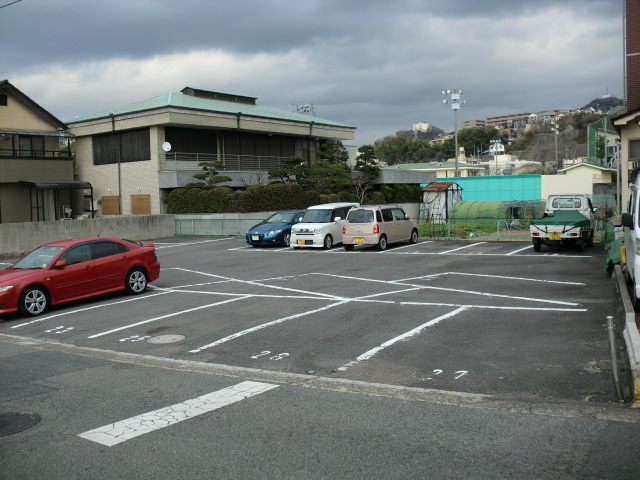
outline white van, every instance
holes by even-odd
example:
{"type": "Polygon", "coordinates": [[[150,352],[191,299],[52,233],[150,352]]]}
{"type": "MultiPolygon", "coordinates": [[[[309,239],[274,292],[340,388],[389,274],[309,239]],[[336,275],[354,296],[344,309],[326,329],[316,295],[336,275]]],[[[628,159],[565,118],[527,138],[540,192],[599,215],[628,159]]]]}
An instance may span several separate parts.
{"type": "Polygon", "coordinates": [[[347,213],[352,208],[360,205],[357,203],[346,203],[332,203],[312,206],[308,207],[303,217],[300,222],[292,227],[291,232],[290,244],[292,248],[311,247],[330,249],[334,245],[342,242],[342,230],[346,220],[347,213]]]}
{"type": "Polygon", "coordinates": [[[624,232],[624,245],[621,249],[621,265],[627,282],[633,284],[632,293],[632,299],[636,310],[640,310],[640,280],[637,275],[640,275],[640,205],[639,207],[640,196],[639,191],[640,183],[638,178],[629,185],[629,197],[627,207],[627,213],[622,213],[621,220],[624,232]]]}

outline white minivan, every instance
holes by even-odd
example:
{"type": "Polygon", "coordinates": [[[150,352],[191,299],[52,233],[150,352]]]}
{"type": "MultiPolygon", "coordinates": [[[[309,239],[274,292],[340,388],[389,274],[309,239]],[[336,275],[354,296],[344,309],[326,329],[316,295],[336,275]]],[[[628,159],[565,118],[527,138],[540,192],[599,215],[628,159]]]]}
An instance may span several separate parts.
{"type": "Polygon", "coordinates": [[[343,227],[348,211],[352,208],[360,205],[357,203],[344,202],[342,203],[332,203],[312,206],[308,207],[301,221],[292,227],[291,231],[290,246],[294,248],[311,247],[330,249],[335,244],[342,243],[343,227]]]}
{"type": "Polygon", "coordinates": [[[639,207],[640,195],[639,191],[640,183],[637,179],[629,185],[629,197],[627,207],[627,213],[622,213],[621,220],[624,232],[624,245],[621,249],[621,265],[627,282],[632,283],[632,300],[636,309],[640,308],[640,280],[637,275],[640,275],[640,205],[639,207]]]}

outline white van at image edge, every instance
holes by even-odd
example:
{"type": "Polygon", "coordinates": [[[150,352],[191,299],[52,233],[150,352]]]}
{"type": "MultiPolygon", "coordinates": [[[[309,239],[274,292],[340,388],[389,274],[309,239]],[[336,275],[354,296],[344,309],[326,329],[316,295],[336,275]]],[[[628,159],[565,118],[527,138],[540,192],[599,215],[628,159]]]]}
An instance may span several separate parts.
{"type": "Polygon", "coordinates": [[[342,228],[346,220],[346,215],[351,208],[359,206],[358,203],[345,202],[316,205],[308,207],[302,220],[291,228],[290,246],[293,248],[310,247],[329,249],[334,245],[342,242],[342,228]]]}
{"type": "Polygon", "coordinates": [[[638,181],[637,180],[629,185],[629,200],[627,206],[627,213],[622,213],[621,220],[624,232],[624,246],[621,247],[621,263],[625,278],[629,284],[633,284],[631,290],[633,303],[636,310],[640,309],[640,282],[635,274],[640,271],[640,217],[639,204],[640,198],[638,181]]]}

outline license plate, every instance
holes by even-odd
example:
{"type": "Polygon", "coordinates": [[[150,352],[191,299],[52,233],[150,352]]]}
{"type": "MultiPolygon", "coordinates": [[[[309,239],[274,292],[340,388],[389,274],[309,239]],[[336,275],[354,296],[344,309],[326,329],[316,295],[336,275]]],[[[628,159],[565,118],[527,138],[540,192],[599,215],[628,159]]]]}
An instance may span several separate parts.
{"type": "Polygon", "coordinates": [[[305,240],[297,240],[297,244],[300,245],[305,245],[305,240]]]}
{"type": "Polygon", "coordinates": [[[257,235],[252,235],[251,238],[251,240],[255,241],[259,241],[259,236],[257,235]]]}
{"type": "Polygon", "coordinates": [[[549,235],[549,239],[552,240],[561,240],[561,234],[557,233],[552,233],[550,234],[549,235]]]}
{"type": "Polygon", "coordinates": [[[364,238],[360,237],[355,237],[354,239],[354,243],[364,243],[364,238]]]}

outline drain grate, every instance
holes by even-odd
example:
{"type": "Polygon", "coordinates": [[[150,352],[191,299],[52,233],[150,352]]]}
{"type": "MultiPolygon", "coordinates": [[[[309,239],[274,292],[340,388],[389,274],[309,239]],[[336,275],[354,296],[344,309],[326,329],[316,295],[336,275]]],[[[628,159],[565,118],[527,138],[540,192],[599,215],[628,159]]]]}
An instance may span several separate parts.
{"type": "Polygon", "coordinates": [[[0,413],[0,436],[6,436],[21,432],[30,428],[37,424],[40,420],[40,416],[31,412],[9,412],[9,413],[0,413]]]}

